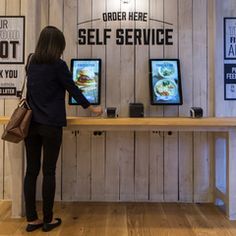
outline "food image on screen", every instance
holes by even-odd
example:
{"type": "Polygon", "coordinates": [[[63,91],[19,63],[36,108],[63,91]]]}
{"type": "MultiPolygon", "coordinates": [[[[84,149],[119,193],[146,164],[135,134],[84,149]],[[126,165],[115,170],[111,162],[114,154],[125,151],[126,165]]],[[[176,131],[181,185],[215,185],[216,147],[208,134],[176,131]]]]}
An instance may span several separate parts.
{"type": "Polygon", "coordinates": [[[159,67],[159,74],[163,77],[167,77],[165,78],[170,77],[173,75],[174,75],[175,69],[173,64],[169,63],[164,63],[163,65],[159,67]]]}
{"type": "Polygon", "coordinates": [[[150,89],[151,101],[152,105],[169,105],[167,104],[174,105],[178,105],[182,104],[182,96],[180,76],[179,62],[178,59],[150,59],[150,89]]]}
{"type": "MultiPolygon", "coordinates": [[[[91,104],[99,104],[100,100],[100,82],[101,64],[101,60],[99,59],[72,59],[72,67],[73,79],[75,83],[82,92],[84,96],[88,99],[91,104]]],[[[70,104],[77,104],[76,100],[74,98],[70,98],[70,104]]]]}
{"type": "Polygon", "coordinates": [[[176,96],[177,92],[177,87],[176,83],[172,80],[168,79],[162,79],[157,82],[154,87],[154,91],[155,95],[161,99],[165,100],[172,99],[176,96]]]}
{"type": "Polygon", "coordinates": [[[85,85],[85,87],[90,86],[94,84],[96,84],[96,76],[94,71],[92,71],[92,68],[86,67],[82,69],[78,69],[76,77],[76,82],[75,80],[76,84],[80,87],[84,87],[85,85]]]}

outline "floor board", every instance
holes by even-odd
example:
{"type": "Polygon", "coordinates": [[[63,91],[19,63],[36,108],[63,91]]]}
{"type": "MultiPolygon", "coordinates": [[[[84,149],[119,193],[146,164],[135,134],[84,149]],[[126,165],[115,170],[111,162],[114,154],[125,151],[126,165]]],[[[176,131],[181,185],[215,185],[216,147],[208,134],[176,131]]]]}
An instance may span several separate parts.
{"type": "MultiPolygon", "coordinates": [[[[229,221],[220,210],[212,204],[154,203],[63,203],[59,202],[55,204],[54,213],[56,217],[62,217],[63,223],[61,226],[48,234],[46,234],[38,230],[30,234],[30,235],[75,236],[204,236],[236,236],[236,221],[229,221]]],[[[6,201],[0,201],[0,236],[16,236],[29,235],[29,233],[25,232],[25,227],[26,223],[24,218],[20,219],[11,219],[11,203],[6,201]]],[[[41,203],[38,203],[39,215],[41,215],[41,203]]]]}

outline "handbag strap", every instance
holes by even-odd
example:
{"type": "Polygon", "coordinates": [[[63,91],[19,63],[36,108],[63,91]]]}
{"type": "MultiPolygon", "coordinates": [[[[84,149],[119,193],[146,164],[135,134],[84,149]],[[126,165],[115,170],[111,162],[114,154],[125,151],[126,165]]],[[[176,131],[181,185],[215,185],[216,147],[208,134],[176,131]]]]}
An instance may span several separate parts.
{"type": "Polygon", "coordinates": [[[18,107],[24,107],[30,110],[30,107],[26,99],[24,98],[22,99],[21,99],[18,105],[18,107]]]}
{"type": "Polygon", "coordinates": [[[27,78],[28,74],[27,76],[29,67],[33,54],[32,52],[28,57],[27,64],[25,70],[26,70],[24,79],[22,87],[20,91],[20,101],[22,99],[23,93],[24,91],[27,78]]]}

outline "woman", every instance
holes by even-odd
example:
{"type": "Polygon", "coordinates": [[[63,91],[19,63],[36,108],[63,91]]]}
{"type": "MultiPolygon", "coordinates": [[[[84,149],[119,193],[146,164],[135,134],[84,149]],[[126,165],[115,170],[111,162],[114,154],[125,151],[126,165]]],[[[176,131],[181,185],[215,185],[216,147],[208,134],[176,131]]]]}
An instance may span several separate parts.
{"type": "Polygon", "coordinates": [[[26,231],[30,232],[42,227],[42,231],[49,231],[61,224],[61,219],[57,218],[53,219],[53,207],[55,192],[55,173],[58,156],[62,140],[62,127],[66,125],[65,94],[66,89],[74,99],[81,104],[83,108],[87,108],[99,116],[102,112],[101,107],[92,107],[72,80],[72,76],[65,62],[60,58],[65,48],[65,39],[63,33],[55,27],[51,26],[46,26],[41,33],[36,48],[35,52],[28,60],[27,72],[28,76],[27,87],[27,100],[33,112],[31,123],[28,136],[25,140],[27,164],[26,174],[24,181],[24,188],[26,211],[26,216],[28,223],[26,231]],[[43,161],[42,165],[43,177],[42,189],[43,201],[43,220],[39,220],[36,209],[36,182],[41,166],[41,152],[43,148],[43,161]]]}

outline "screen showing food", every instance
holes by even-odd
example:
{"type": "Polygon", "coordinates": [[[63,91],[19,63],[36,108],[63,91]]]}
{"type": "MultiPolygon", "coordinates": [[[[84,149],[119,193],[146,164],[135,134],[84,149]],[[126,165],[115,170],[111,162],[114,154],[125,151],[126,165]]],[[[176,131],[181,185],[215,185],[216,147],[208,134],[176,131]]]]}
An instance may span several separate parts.
{"type": "MultiPolygon", "coordinates": [[[[96,105],[100,104],[100,92],[101,70],[101,59],[72,59],[71,62],[71,70],[73,75],[73,79],[75,83],[82,92],[83,94],[88,100],[91,104],[96,105]]],[[[79,104],[74,98],[70,96],[69,99],[69,104],[72,105],[79,105],[79,104]]]]}
{"type": "Polygon", "coordinates": [[[182,103],[182,94],[181,81],[179,61],[178,59],[150,59],[150,86],[151,104],[154,105],[181,105],[182,103]]]}

